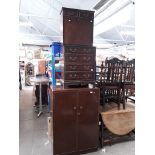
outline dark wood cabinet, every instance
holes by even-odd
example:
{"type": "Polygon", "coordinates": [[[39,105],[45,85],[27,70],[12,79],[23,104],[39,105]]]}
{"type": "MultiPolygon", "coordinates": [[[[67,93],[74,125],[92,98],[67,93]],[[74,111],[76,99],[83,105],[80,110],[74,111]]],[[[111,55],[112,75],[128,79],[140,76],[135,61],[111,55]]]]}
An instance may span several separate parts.
{"type": "Polygon", "coordinates": [[[62,71],[63,86],[65,87],[76,86],[78,87],[85,86],[87,87],[89,83],[93,84],[95,83],[96,61],[96,47],[93,47],[93,33],[94,15],[94,11],[82,10],[69,8],[65,8],[63,7],[61,12],[63,25],[63,45],[62,56],[63,58],[61,63],[63,64],[61,69],[62,71]]]}
{"type": "Polygon", "coordinates": [[[99,136],[98,113],[99,99],[99,89],[97,88],[90,89],[86,88],[80,88],[82,89],[76,88],[78,89],[59,89],[51,90],[52,96],[52,101],[53,123],[53,145],[54,155],[65,154],[65,155],[76,154],[82,154],[82,152],[91,152],[91,150],[95,150],[98,146],[99,136]]]}
{"type": "Polygon", "coordinates": [[[87,45],[92,46],[93,44],[93,33],[94,15],[94,11],[81,10],[68,8],[62,8],[63,26],[63,44],[83,45],[87,45]]]}

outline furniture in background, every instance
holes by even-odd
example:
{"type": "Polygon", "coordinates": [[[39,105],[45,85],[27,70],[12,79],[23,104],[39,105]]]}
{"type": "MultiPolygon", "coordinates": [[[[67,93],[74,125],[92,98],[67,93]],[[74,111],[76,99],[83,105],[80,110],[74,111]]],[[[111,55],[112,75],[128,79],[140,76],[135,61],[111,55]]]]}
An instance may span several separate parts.
{"type": "Polygon", "coordinates": [[[34,65],[30,62],[28,62],[25,66],[25,85],[27,86],[31,86],[32,85],[30,79],[32,77],[34,77],[34,65]]]}
{"type": "Polygon", "coordinates": [[[46,61],[44,60],[39,60],[38,63],[38,74],[45,74],[46,72],[46,61]]]}
{"type": "Polygon", "coordinates": [[[129,61],[120,60],[117,58],[112,58],[114,59],[106,60],[104,65],[102,61],[102,65],[97,67],[100,68],[100,72],[98,72],[98,80],[96,81],[97,87],[101,88],[100,89],[101,95],[101,103],[103,106],[104,109],[105,104],[111,102],[109,101],[114,101],[115,97],[117,99],[116,103],[118,103],[118,109],[120,109],[120,103],[124,104],[123,105],[123,109],[125,109],[125,104],[128,97],[132,95],[136,95],[134,94],[135,86],[135,61],[134,59],[129,61]]]}
{"type": "Polygon", "coordinates": [[[38,118],[43,112],[43,110],[42,105],[43,107],[42,100],[42,95],[45,95],[46,94],[47,96],[47,90],[42,94],[42,85],[48,84],[48,82],[49,82],[47,77],[43,76],[38,76],[34,77],[30,79],[32,83],[33,81],[35,84],[36,85],[40,84],[39,85],[39,105],[38,118]]]}
{"type": "Polygon", "coordinates": [[[135,59],[133,59],[129,61],[126,61],[124,66],[123,69],[124,74],[123,78],[124,78],[122,82],[123,98],[123,102],[126,103],[128,98],[131,96],[135,96],[135,59]]]}
{"type": "Polygon", "coordinates": [[[118,109],[120,109],[121,95],[121,89],[122,71],[123,61],[120,60],[116,58],[112,58],[114,59],[104,61],[106,62],[103,65],[103,61],[100,68],[101,70],[98,81],[95,82],[97,82],[97,86],[100,88],[101,96],[101,103],[103,106],[103,110],[105,105],[106,104],[112,101],[118,104],[118,109]]]}

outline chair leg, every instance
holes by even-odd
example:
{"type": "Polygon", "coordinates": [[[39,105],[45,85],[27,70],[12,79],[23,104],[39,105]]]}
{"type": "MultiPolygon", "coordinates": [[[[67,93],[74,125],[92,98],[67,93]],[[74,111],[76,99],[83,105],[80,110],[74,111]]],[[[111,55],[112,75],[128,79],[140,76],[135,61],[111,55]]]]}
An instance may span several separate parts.
{"type": "Polygon", "coordinates": [[[118,91],[117,94],[118,92],[117,96],[118,94],[118,110],[120,110],[120,89],[116,90],[118,91]]]}
{"type": "Polygon", "coordinates": [[[125,89],[123,85],[123,109],[125,109],[126,98],[125,97],[125,89]]]}

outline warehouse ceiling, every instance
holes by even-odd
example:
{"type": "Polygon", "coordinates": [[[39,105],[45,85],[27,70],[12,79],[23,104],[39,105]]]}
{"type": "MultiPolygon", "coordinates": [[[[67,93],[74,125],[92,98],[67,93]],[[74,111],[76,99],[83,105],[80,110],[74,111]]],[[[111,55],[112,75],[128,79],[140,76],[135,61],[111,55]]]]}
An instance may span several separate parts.
{"type": "Polygon", "coordinates": [[[127,45],[134,45],[135,41],[134,33],[135,27],[134,11],[135,9],[134,1],[132,0],[84,0],[26,0],[20,0],[19,9],[19,31],[20,43],[25,44],[46,45],[50,45],[54,41],[62,41],[62,36],[60,32],[61,26],[62,28],[60,16],[61,8],[64,7],[81,9],[90,10],[95,10],[94,29],[94,45],[99,46],[107,47],[127,45]]]}

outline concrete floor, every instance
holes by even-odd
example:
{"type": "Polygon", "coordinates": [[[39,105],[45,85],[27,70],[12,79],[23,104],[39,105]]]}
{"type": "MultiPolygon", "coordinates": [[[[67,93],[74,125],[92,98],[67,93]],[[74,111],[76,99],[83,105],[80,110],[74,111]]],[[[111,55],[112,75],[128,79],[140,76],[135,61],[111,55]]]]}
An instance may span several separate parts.
{"type": "MultiPolygon", "coordinates": [[[[33,89],[30,85],[29,87],[24,87],[22,91],[19,92],[19,142],[19,155],[52,155],[52,146],[48,139],[47,130],[47,118],[50,114],[46,113],[42,115],[38,118],[34,108],[33,105],[35,101],[35,99],[33,95],[33,89]]],[[[103,149],[96,152],[90,153],[87,155],[134,155],[135,153],[135,142],[133,141],[128,141],[130,142],[126,142],[109,146],[104,147],[103,149]]]]}

